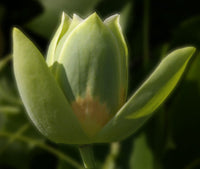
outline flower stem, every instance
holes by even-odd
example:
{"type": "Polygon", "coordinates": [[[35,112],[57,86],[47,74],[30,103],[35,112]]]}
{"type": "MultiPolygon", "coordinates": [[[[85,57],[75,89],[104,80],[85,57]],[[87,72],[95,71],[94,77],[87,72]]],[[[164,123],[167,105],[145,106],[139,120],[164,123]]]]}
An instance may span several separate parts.
{"type": "Polygon", "coordinates": [[[79,150],[81,155],[82,161],[83,159],[84,167],[87,169],[96,169],[96,167],[94,157],[92,146],[93,145],[81,145],[80,147],[79,145],[79,150]]]}

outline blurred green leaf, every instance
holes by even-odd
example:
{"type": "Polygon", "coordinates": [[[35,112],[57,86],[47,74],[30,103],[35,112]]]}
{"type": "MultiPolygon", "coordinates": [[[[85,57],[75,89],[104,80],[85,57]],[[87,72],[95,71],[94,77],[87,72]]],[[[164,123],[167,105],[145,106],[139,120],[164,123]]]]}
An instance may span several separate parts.
{"type": "Polygon", "coordinates": [[[13,104],[14,106],[18,105],[18,106],[22,105],[21,99],[19,97],[16,93],[16,87],[14,81],[8,78],[8,74],[3,74],[5,75],[0,75],[0,104],[3,103],[9,104],[13,104]]]}
{"type": "MultiPolygon", "coordinates": [[[[25,136],[19,135],[15,135],[15,139],[16,139],[23,142],[30,144],[33,144],[55,155],[61,159],[62,159],[69,163],[76,168],[81,169],[83,169],[83,167],[78,163],[68,156],[60,151],[44,143],[39,140],[36,140],[25,136]]],[[[13,138],[12,133],[6,132],[0,132],[0,137],[2,137],[13,138]]],[[[27,159],[26,161],[28,161],[27,159]]]]}
{"type": "Polygon", "coordinates": [[[130,169],[155,169],[154,166],[154,157],[152,151],[149,147],[147,143],[146,135],[143,133],[136,138],[135,139],[134,141],[132,153],[130,157],[130,169]]]}
{"type": "MultiPolygon", "coordinates": [[[[2,25],[3,18],[5,14],[5,9],[0,3],[0,60],[2,56],[4,51],[5,43],[4,35],[2,31],[2,27],[3,23],[2,25]]],[[[1,70],[1,60],[0,62],[0,72],[1,70]]]]}
{"type": "Polygon", "coordinates": [[[9,55],[3,59],[0,60],[0,73],[3,69],[11,59],[11,55],[9,55]]]}
{"type": "MultiPolygon", "coordinates": [[[[0,153],[0,168],[21,169],[26,169],[30,167],[29,165],[30,153],[30,148],[26,145],[24,143],[18,142],[16,142],[8,146],[5,152],[0,153]]],[[[0,142],[0,152],[2,147],[3,149],[5,144],[6,144],[6,140],[3,141],[5,141],[4,143],[0,142]]],[[[2,137],[0,135],[0,141],[2,141],[2,137]]]]}
{"type": "Polygon", "coordinates": [[[123,8],[120,13],[120,24],[123,31],[124,32],[126,32],[127,28],[130,24],[130,19],[131,21],[132,23],[133,21],[133,20],[129,18],[131,18],[131,13],[133,8],[133,4],[134,3],[130,2],[126,4],[123,8]]]}
{"type": "Polygon", "coordinates": [[[200,69],[200,53],[198,53],[198,54],[193,61],[191,66],[190,67],[190,68],[187,74],[185,79],[186,81],[195,82],[197,83],[199,87],[199,92],[200,90],[200,75],[199,77],[200,69]]]}
{"type": "Polygon", "coordinates": [[[196,46],[198,48],[200,48],[200,30],[199,32],[200,24],[200,15],[196,15],[182,22],[181,23],[178,27],[174,30],[172,39],[171,44],[171,46],[184,45],[188,45],[188,44],[196,46]]]}
{"type": "Polygon", "coordinates": [[[172,98],[167,110],[170,117],[169,121],[170,121],[169,125],[171,126],[172,130],[173,139],[176,145],[176,148],[168,153],[166,157],[167,160],[165,161],[167,168],[175,167],[176,169],[182,168],[189,164],[192,161],[200,156],[200,146],[199,148],[200,136],[196,133],[199,133],[200,123],[199,124],[200,114],[200,105],[199,107],[200,99],[200,78],[199,74],[200,70],[200,55],[198,54],[191,64],[190,68],[185,77],[185,78],[176,95],[172,98]],[[176,157],[176,162],[175,160],[176,157]]]}
{"type": "Polygon", "coordinates": [[[28,27],[32,29],[34,32],[38,33],[43,36],[47,38],[48,38],[51,36],[54,29],[58,22],[58,18],[60,18],[61,12],[64,11],[68,14],[71,15],[74,13],[76,13],[83,16],[86,15],[94,10],[94,7],[102,0],[72,0],[74,1],[68,0],[55,0],[57,1],[51,0],[38,0],[42,5],[44,9],[43,13],[39,16],[33,20],[29,23],[28,22],[28,27]]]}
{"type": "Polygon", "coordinates": [[[8,56],[1,60],[0,63],[0,113],[17,113],[21,109],[22,103],[17,92],[15,83],[14,82],[12,75],[12,71],[10,68],[11,55],[8,55],[8,56]]]}
{"type": "MultiPolygon", "coordinates": [[[[78,162],[78,163],[82,164],[81,156],[80,155],[79,151],[74,151],[77,150],[77,146],[67,145],[59,145],[57,148],[58,150],[63,152],[65,154],[69,155],[70,157],[71,158],[78,162]]],[[[59,158],[58,160],[58,164],[56,169],[74,169],[77,168],[69,163],[69,162],[62,158],[59,158]]]]}
{"type": "Polygon", "coordinates": [[[11,114],[15,114],[19,113],[21,109],[17,106],[11,105],[0,104],[0,113],[11,114]]]}
{"type": "Polygon", "coordinates": [[[27,123],[23,125],[14,133],[13,133],[12,137],[10,137],[2,149],[0,149],[0,154],[2,154],[2,152],[3,152],[7,149],[9,145],[13,143],[16,139],[18,137],[21,135],[28,129],[29,125],[28,123],[27,123]]]}
{"type": "Polygon", "coordinates": [[[189,163],[184,169],[198,169],[200,166],[200,158],[196,158],[198,159],[194,159],[191,163],[190,161],[190,165],[189,163]]]}

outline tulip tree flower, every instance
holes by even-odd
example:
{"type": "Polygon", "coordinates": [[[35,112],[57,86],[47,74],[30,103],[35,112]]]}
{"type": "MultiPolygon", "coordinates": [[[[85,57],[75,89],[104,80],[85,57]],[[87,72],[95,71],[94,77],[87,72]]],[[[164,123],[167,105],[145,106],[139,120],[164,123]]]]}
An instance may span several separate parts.
{"type": "Polygon", "coordinates": [[[48,138],[56,143],[75,144],[83,145],[95,143],[107,143],[124,139],[136,131],[152,114],[166,98],[175,87],[182,75],[189,61],[195,50],[195,47],[186,47],[174,51],[164,58],[154,71],[129,99],[127,99],[128,77],[128,50],[119,23],[119,15],[114,15],[103,21],[95,13],[83,20],[75,14],[72,19],[63,12],[61,22],[49,46],[45,62],[44,57],[36,47],[21,31],[16,28],[13,29],[13,46],[14,72],[20,95],[30,118],[39,131],[48,138]]]}

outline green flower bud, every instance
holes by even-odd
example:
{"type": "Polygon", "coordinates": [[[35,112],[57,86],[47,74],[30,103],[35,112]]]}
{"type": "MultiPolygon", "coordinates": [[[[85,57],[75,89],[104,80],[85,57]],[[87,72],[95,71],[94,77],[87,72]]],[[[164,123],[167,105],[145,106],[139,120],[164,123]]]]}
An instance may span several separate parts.
{"type": "Polygon", "coordinates": [[[47,56],[45,61],[42,55],[32,42],[21,32],[14,27],[13,34],[13,45],[14,71],[19,92],[28,114],[30,118],[41,133],[53,141],[58,143],[83,144],[118,141],[125,138],[131,134],[145,122],[166,98],[176,85],[184,71],[191,57],[195,50],[193,47],[188,47],[177,50],[168,55],[159,65],[151,75],[139,88],[126,103],[128,83],[128,53],[127,48],[119,23],[119,15],[114,15],[103,21],[95,13],[83,20],[75,14],[72,19],[63,13],[60,26],[58,28],[49,46],[47,56]]]}
{"type": "Polygon", "coordinates": [[[74,15],[72,21],[67,15],[63,14],[62,22],[60,28],[56,34],[55,39],[57,40],[51,42],[47,58],[47,62],[50,67],[64,94],[71,104],[73,110],[85,132],[90,136],[92,136],[98,132],[115,114],[124,103],[126,98],[127,88],[127,48],[118,23],[119,21],[119,15],[115,15],[102,22],[95,12],[84,20],[80,19],[78,16],[74,15]]]}

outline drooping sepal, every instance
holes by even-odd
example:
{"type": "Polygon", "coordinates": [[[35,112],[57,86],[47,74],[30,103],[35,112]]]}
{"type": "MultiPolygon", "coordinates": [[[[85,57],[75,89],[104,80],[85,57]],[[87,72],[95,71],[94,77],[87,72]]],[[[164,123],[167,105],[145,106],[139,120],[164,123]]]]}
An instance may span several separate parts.
{"type": "Polygon", "coordinates": [[[50,139],[55,142],[61,143],[76,144],[84,144],[90,142],[88,138],[84,133],[70,105],[60,89],[57,84],[46,64],[44,59],[42,55],[32,42],[19,30],[14,27],[13,34],[13,44],[14,46],[13,53],[14,71],[16,80],[20,95],[24,104],[28,114],[31,119],[40,132],[46,136],[50,139]]]}
{"type": "Polygon", "coordinates": [[[195,47],[187,47],[180,49],[176,50],[164,58],[162,62],[158,66],[155,70],[150,76],[133,95],[127,102],[118,112],[115,116],[99,133],[96,139],[96,142],[110,142],[120,140],[125,138],[134,132],[145,122],[167,97],[171,92],[177,84],[181,77],[188,63],[195,51],[195,47]]]}

